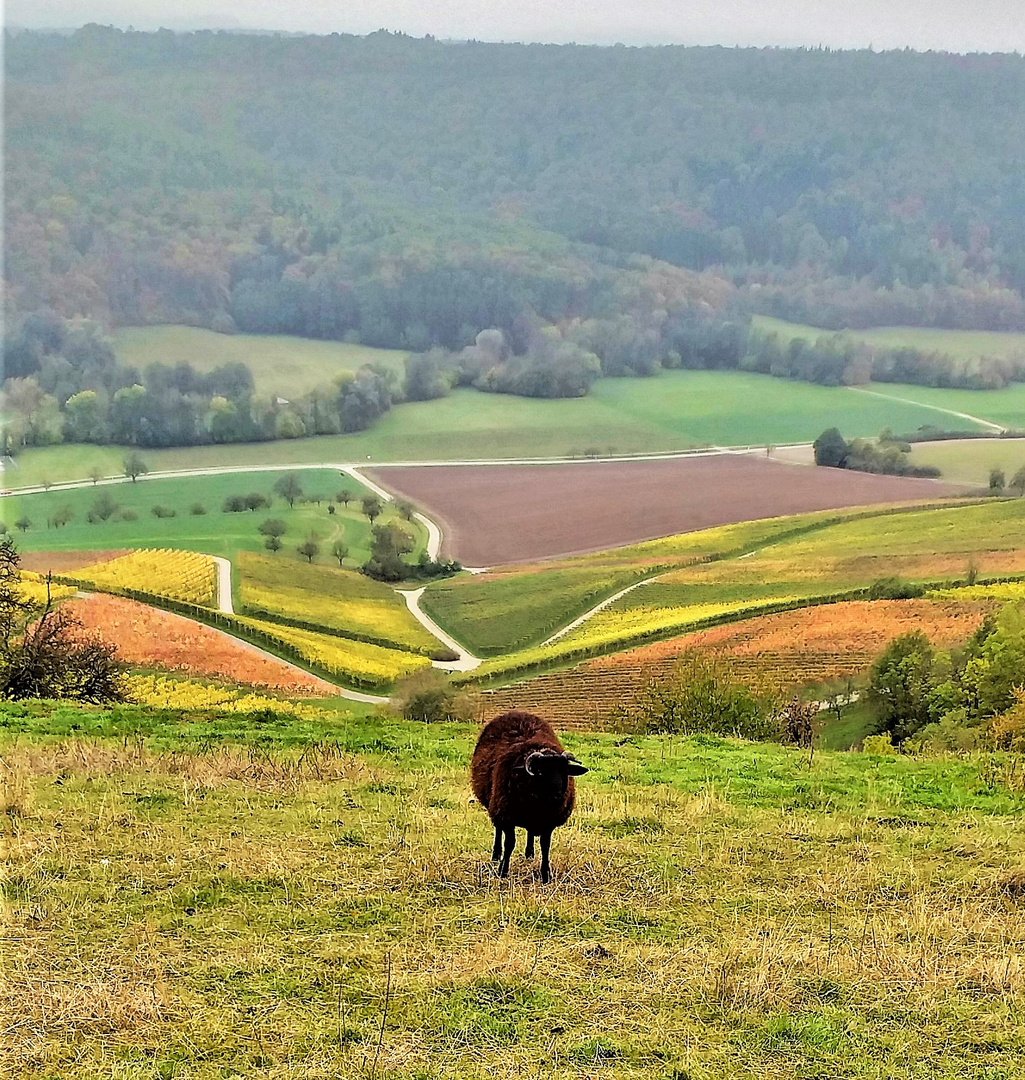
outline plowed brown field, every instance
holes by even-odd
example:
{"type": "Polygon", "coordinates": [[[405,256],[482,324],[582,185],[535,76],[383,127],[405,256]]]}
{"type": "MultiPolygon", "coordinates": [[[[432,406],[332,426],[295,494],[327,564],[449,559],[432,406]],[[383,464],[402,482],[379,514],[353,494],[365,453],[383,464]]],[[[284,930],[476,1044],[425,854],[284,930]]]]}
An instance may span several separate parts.
{"type": "Polygon", "coordinates": [[[966,489],[929,480],[874,475],[831,469],[786,465],[754,455],[725,454],[650,461],[560,463],[551,465],[442,466],[378,468],[366,472],[377,483],[416,502],[442,524],[445,554],[470,566],[487,566],[587,552],[731,523],[781,515],[869,504],[940,498],[966,489]]]}

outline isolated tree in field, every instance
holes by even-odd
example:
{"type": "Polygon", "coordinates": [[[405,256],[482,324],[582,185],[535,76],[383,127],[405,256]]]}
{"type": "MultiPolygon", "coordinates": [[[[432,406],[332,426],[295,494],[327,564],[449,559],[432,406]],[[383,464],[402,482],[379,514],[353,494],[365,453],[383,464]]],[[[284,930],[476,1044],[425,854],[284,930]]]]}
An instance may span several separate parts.
{"type": "Polygon", "coordinates": [[[125,701],[128,695],[114,647],[80,636],[80,626],[65,607],[54,606],[47,579],[47,599],[40,605],[24,599],[19,590],[19,557],[12,541],[8,537],[0,542],[0,697],[17,700],[33,697],[76,700],[97,704],[125,701]]]}
{"type": "Polygon", "coordinates": [[[66,526],[73,518],[73,512],[69,506],[65,506],[54,512],[48,520],[47,525],[56,529],[66,526]]]}
{"type": "Polygon", "coordinates": [[[348,504],[352,499],[352,492],[347,488],[342,488],[335,494],[335,501],[347,508],[348,504]]]}
{"type": "Polygon", "coordinates": [[[815,464],[819,466],[842,468],[845,464],[849,450],[848,444],[838,429],[834,427],[826,430],[816,439],[813,445],[815,464]]]}
{"type": "Polygon", "coordinates": [[[98,496],[86,515],[86,519],[90,524],[100,521],[107,521],[118,511],[119,505],[109,492],[105,491],[98,496]]]}
{"type": "Polygon", "coordinates": [[[239,495],[231,495],[226,497],[222,505],[223,512],[228,513],[243,513],[247,508],[245,496],[239,495]]]}
{"type": "Polygon", "coordinates": [[[123,463],[124,475],[130,478],[133,483],[137,481],[137,478],[141,475],[148,474],[149,468],[138,453],[133,452],[126,456],[123,463]]]}
{"type": "Polygon", "coordinates": [[[298,473],[291,472],[285,474],[278,479],[274,486],[274,491],[288,503],[289,507],[293,508],[296,501],[301,498],[303,491],[298,473]]]}
{"type": "Polygon", "coordinates": [[[269,535],[265,538],[264,547],[273,553],[278,552],[282,546],[282,541],[278,535],[269,535]]]}
{"type": "Polygon", "coordinates": [[[1013,490],[1017,492],[1019,497],[1025,496],[1025,465],[1023,465],[1013,476],[1008,486],[1013,490]]]}
{"type": "Polygon", "coordinates": [[[361,501],[362,513],[370,519],[371,524],[380,516],[383,511],[383,504],[380,498],[375,495],[369,495],[364,497],[361,501]]]}
{"type": "Polygon", "coordinates": [[[395,504],[398,513],[407,521],[411,521],[416,512],[416,508],[414,504],[408,500],[400,499],[395,504]]]}
{"type": "Polygon", "coordinates": [[[301,555],[307,558],[308,562],[312,563],[313,558],[319,553],[320,549],[319,545],[311,536],[301,544],[297,546],[297,552],[301,555]]]}
{"type": "Polygon", "coordinates": [[[102,469],[97,466],[92,468],[89,472],[89,477],[94,485],[96,485],[100,479],[104,479],[104,473],[102,469]]]}
{"type": "Polygon", "coordinates": [[[1002,494],[1006,485],[1006,480],[1004,471],[999,468],[991,468],[989,476],[989,489],[992,494],[1002,494]]]}
{"type": "Polygon", "coordinates": [[[252,511],[271,506],[271,501],[266,496],[258,492],[251,492],[244,497],[245,506],[247,510],[252,511]]]}
{"type": "Polygon", "coordinates": [[[20,531],[24,533],[30,528],[32,527],[33,523],[27,516],[21,516],[15,523],[15,527],[20,531]]]}
{"type": "Polygon", "coordinates": [[[273,518],[264,520],[258,527],[258,531],[263,535],[269,537],[281,537],[286,533],[287,529],[286,523],[282,520],[273,518]]]}
{"type": "Polygon", "coordinates": [[[349,551],[348,545],[339,540],[334,543],[332,547],[332,554],[337,560],[340,567],[342,566],[344,559],[348,557],[349,551]]]}

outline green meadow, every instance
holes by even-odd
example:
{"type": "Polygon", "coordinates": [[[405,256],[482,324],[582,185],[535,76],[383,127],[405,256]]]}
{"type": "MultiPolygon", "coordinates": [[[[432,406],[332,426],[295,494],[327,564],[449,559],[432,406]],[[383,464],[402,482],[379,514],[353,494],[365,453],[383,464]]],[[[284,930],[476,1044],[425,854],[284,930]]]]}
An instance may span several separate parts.
{"type": "Polygon", "coordinates": [[[1025,1045],[1023,1006],[1025,807],[1019,766],[1001,755],[931,759],[790,749],[708,737],[573,735],[567,745],[592,770],[578,781],[577,810],[553,841],[553,885],[544,888],[520,849],[504,882],[488,866],[492,833],[483,810],[468,799],[467,765],[476,729],[363,718],[353,710],[302,723],[269,713],[244,728],[237,717],[124,708],[108,711],[34,704],[0,706],[0,825],[6,857],[0,892],[10,947],[0,970],[0,1008],[6,1077],[226,1078],[231,1077],[475,1080],[544,1077],[559,1080],[755,1080],[774,1075],[857,1080],[1008,1080],[1019,1075],[1025,1045]]]}
{"type": "MultiPolygon", "coordinates": [[[[984,356],[1009,357],[1025,353],[1025,333],[939,329],[924,327],[875,327],[867,329],[844,331],[851,337],[875,346],[886,348],[912,347],[924,351],[945,353],[961,359],[968,359],[984,356]]],[[[755,328],[765,333],[777,333],[782,340],[798,338],[811,342],[822,336],[832,335],[834,331],[766,316],[754,316],[753,323],[755,328]]]]}
{"type": "Polygon", "coordinates": [[[991,469],[1003,469],[1007,483],[1025,464],[1025,439],[984,439],[916,444],[911,451],[913,464],[934,465],[941,469],[944,479],[956,482],[987,484],[991,469]]]}
{"type": "Polygon", "coordinates": [[[185,360],[203,374],[226,363],[244,363],[251,370],[258,393],[292,397],[331,383],[341,372],[352,371],[367,363],[383,365],[401,375],[404,369],[405,352],[332,341],[323,341],[281,335],[223,334],[200,328],[175,325],[118,328],[112,335],[117,354],[122,362],[141,369],[151,363],[175,364],[185,360]]]}
{"type": "MultiPolygon", "coordinates": [[[[322,547],[317,562],[335,563],[330,550],[337,540],[349,545],[348,565],[368,559],[371,536],[370,522],[360,511],[359,499],[370,492],[360,484],[334,470],[297,470],[305,499],[291,508],[272,488],[286,470],[183,478],[158,478],[20,496],[5,496],[0,507],[5,522],[23,552],[46,551],[109,550],[133,547],[170,547],[232,557],[239,551],[264,551],[264,538],[257,529],[266,518],[280,518],[287,526],[279,559],[300,559],[294,548],[313,534],[322,547]],[[259,493],[273,500],[270,508],[239,512],[224,512],[222,506],[227,496],[259,493]],[[109,496],[119,507],[108,520],[89,523],[86,516],[99,499],[109,496]],[[48,521],[66,507],[72,512],[71,522],[60,528],[48,527],[48,521]],[[337,492],[346,488],[353,496],[347,507],[335,503],[334,515],[327,510],[337,492]],[[173,511],[173,517],[157,517],[152,513],[155,506],[173,511]],[[25,517],[32,523],[26,530],[16,529],[16,523],[25,517]]],[[[407,525],[417,533],[417,554],[426,540],[421,525],[407,525]]],[[[387,509],[381,520],[394,519],[395,509],[387,509]]]]}
{"type": "MultiPolygon", "coordinates": [[[[671,371],[649,379],[600,379],[585,398],[552,400],[522,398],[461,389],[438,401],[397,405],[368,431],[355,434],[240,445],[226,445],[143,451],[152,469],[176,469],[243,464],[289,465],[306,463],[468,459],[630,454],[682,450],[704,446],[811,441],[827,427],[837,425],[849,436],[873,436],[886,427],[905,432],[938,421],[933,409],[846,390],[740,372],[671,371]]],[[[86,477],[94,467],[110,475],[120,471],[125,451],[120,447],[61,446],[23,451],[3,481],[8,488],[86,477]]],[[[919,388],[893,387],[892,392],[903,397],[919,388]]]]}

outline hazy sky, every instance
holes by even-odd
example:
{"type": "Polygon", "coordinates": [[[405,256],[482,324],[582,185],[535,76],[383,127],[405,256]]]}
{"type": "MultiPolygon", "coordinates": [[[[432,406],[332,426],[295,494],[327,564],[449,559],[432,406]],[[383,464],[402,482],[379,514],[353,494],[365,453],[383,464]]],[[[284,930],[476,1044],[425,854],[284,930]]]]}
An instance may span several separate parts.
{"type": "Polygon", "coordinates": [[[650,43],[788,45],[936,49],[955,51],[1025,51],[1025,0],[691,0],[507,0],[251,0],[243,5],[211,0],[7,0],[6,21],[23,26],[77,26],[89,21],[148,29],[158,28],[241,27],[297,31],[366,33],[382,28],[441,37],[566,42],[646,44],[650,43]]]}

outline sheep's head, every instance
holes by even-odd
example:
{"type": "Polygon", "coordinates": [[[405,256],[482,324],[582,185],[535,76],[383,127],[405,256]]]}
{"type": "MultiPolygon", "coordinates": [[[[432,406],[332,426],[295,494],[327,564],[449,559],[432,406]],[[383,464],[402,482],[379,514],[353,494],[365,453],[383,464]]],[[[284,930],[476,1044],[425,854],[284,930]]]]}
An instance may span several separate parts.
{"type": "Polygon", "coordinates": [[[545,749],[529,753],[525,759],[524,766],[528,775],[534,778],[560,778],[564,781],[569,776],[576,776],[585,774],[589,771],[569,752],[561,752],[551,749],[545,749]]]}

